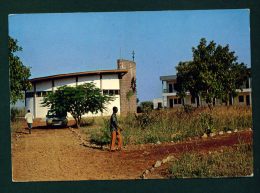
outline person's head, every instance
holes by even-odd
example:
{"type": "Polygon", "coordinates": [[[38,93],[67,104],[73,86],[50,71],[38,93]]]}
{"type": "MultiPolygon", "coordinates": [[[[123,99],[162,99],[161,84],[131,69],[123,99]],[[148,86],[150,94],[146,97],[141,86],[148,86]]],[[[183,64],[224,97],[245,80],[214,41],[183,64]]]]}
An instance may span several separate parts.
{"type": "Polygon", "coordinates": [[[117,113],[118,112],[118,108],[117,107],[113,107],[113,113],[117,113]]]}
{"type": "Polygon", "coordinates": [[[30,113],[30,110],[26,111],[29,113],[30,113]]]}

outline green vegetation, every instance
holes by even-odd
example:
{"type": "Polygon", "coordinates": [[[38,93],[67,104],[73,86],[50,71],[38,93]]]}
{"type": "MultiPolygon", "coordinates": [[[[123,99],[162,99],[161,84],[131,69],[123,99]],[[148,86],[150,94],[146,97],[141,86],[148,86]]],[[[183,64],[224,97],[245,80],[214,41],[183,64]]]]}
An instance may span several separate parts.
{"type": "Polygon", "coordinates": [[[207,103],[210,109],[213,105],[213,99],[215,98],[219,99],[227,104],[227,102],[231,97],[235,97],[239,94],[235,89],[240,89],[244,83],[250,75],[250,69],[247,68],[246,64],[236,62],[238,57],[235,56],[235,52],[229,50],[229,45],[223,47],[220,45],[216,46],[213,40],[207,46],[207,42],[205,38],[202,38],[197,48],[192,47],[193,57],[193,61],[184,62],[180,62],[176,68],[177,72],[177,82],[174,89],[176,90],[178,95],[183,99],[188,94],[185,92],[189,91],[193,97],[202,97],[207,103]]]}
{"type": "Polygon", "coordinates": [[[11,107],[11,121],[13,121],[14,122],[17,117],[24,117],[25,115],[25,108],[23,108],[11,107]]]}
{"type": "MultiPolygon", "coordinates": [[[[118,116],[118,121],[120,126],[123,130],[121,133],[123,137],[123,141],[124,145],[132,144],[153,143],[167,141],[183,141],[183,139],[187,137],[203,135],[205,133],[234,130],[238,130],[247,129],[252,127],[252,108],[249,106],[215,106],[211,109],[207,108],[185,109],[185,107],[173,109],[166,109],[158,111],[154,111],[150,110],[141,114],[129,114],[126,116],[118,116]]],[[[250,175],[253,173],[253,159],[252,144],[244,144],[241,142],[237,149],[230,149],[221,153],[220,151],[205,155],[202,155],[194,150],[191,152],[181,152],[176,161],[171,163],[169,170],[170,172],[171,178],[193,178],[230,177],[250,175]]],[[[98,125],[99,128],[89,129],[91,127],[85,127],[85,133],[91,134],[91,141],[100,145],[109,144],[110,140],[109,117],[104,118],[95,118],[95,122],[94,125],[98,125]]]]}
{"type": "Polygon", "coordinates": [[[24,91],[26,90],[30,90],[32,86],[32,85],[28,80],[31,75],[30,71],[30,67],[28,67],[24,66],[19,57],[14,55],[14,53],[18,51],[22,51],[22,47],[18,46],[18,40],[13,38],[9,36],[8,38],[9,42],[9,57],[10,77],[10,103],[14,105],[18,100],[23,100],[24,98],[24,91]]]}
{"type": "Polygon", "coordinates": [[[96,87],[92,81],[91,83],[87,83],[73,87],[66,86],[62,86],[57,89],[54,93],[50,92],[48,95],[43,98],[43,107],[50,107],[51,109],[55,109],[62,113],[68,112],[72,115],[76,122],[77,127],[79,127],[81,123],[82,115],[89,113],[96,114],[94,113],[102,112],[106,109],[105,105],[110,101],[114,100],[114,96],[104,95],[102,94],[102,90],[96,87]]]}
{"type": "Polygon", "coordinates": [[[237,150],[231,150],[221,153],[215,153],[209,154],[205,156],[201,156],[195,152],[183,152],[178,156],[178,160],[176,162],[172,162],[170,168],[171,178],[200,178],[223,177],[233,177],[251,175],[253,172],[253,148],[252,144],[241,145],[241,143],[237,148],[237,150]]]}
{"type": "Polygon", "coordinates": [[[21,125],[21,121],[17,120],[13,121],[11,121],[11,132],[16,132],[17,130],[21,128],[22,124],[21,125]]]}
{"type": "MultiPolygon", "coordinates": [[[[118,116],[118,120],[119,124],[123,130],[122,133],[124,145],[131,144],[150,143],[154,143],[158,141],[181,141],[187,137],[203,135],[205,133],[233,130],[235,129],[239,130],[252,127],[252,109],[248,106],[215,106],[211,111],[207,108],[198,108],[192,111],[186,112],[184,108],[174,109],[168,109],[157,111],[150,110],[145,113],[137,114],[129,114],[126,116],[118,116]]],[[[110,142],[109,127],[109,117],[107,118],[98,118],[94,120],[99,120],[99,126],[104,129],[93,131],[92,134],[92,142],[98,142],[105,141],[110,142]],[[104,140],[104,135],[107,139],[104,140]]]]}

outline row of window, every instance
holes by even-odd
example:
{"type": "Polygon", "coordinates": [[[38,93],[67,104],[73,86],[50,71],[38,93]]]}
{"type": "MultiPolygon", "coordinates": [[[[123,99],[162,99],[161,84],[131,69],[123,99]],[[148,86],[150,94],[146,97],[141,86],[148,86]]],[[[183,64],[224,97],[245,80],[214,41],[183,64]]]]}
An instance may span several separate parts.
{"type": "MultiPolygon", "coordinates": [[[[176,83],[169,83],[168,85],[168,89],[164,89],[164,93],[172,93],[176,92],[176,83]]],[[[248,79],[247,82],[246,80],[242,86],[242,89],[246,89],[251,88],[251,84],[250,86],[249,81],[248,79]]]]}
{"type": "Polygon", "coordinates": [[[120,95],[120,90],[103,90],[103,95],[120,95]]]}
{"type": "MultiPolygon", "coordinates": [[[[49,93],[53,91],[39,91],[37,92],[36,93],[36,97],[43,97],[47,95],[49,93]]],[[[26,98],[29,98],[34,97],[34,92],[27,92],[25,95],[26,98]]]]}
{"type": "MultiPolygon", "coordinates": [[[[103,90],[103,95],[120,95],[120,90],[103,90]]],[[[36,97],[43,97],[47,95],[49,93],[53,91],[39,91],[37,92],[36,93],[36,97]]],[[[34,97],[34,92],[27,92],[25,95],[26,98],[30,98],[34,97]]]]}
{"type": "MultiPolygon", "coordinates": [[[[170,107],[173,107],[173,103],[174,105],[181,104],[182,104],[182,102],[180,98],[176,98],[172,99],[169,99],[170,107]]],[[[240,95],[239,98],[239,102],[245,102],[244,99],[244,95],[240,95]]],[[[191,104],[195,104],[195,97],[192,97],[191,100],[191,104]]],[[[246,101],[249,105],[250,102],[249,101],[249,95],[246,95],[246,101]]],[[[223,102],[225,102],[224,100],[223,102]]]]}

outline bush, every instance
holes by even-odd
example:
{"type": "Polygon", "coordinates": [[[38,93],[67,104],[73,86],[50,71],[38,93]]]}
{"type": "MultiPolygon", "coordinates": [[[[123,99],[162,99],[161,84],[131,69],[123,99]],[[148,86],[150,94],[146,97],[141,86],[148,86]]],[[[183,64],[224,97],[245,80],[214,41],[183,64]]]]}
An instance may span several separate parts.
{"type": "Polygon", "coordinates": [[[95,142],[94,143],[103,145],[104,144],[109,144],[111,139],[110,124],[109,120],[104,120],[104,126],[101,130],[100,132],[96,133],[92,133],[91,136],[91,142],[95,142]]]}
{"type": "Polygon", "coordinates": [[[94,118],[90,119],[91,118],[85,118],[81,119],[80,125],[81,127],[88,126],[93,126],[95,122],[94,118]]]}
{"type": "MultiPolygon", "coordinates": [[[[240,107],[232,106],[228,107],[224,106],[214,106],[211,112],[208,108],[197,108],[196,111],[185,112],[184,109],[166,109],[159,111],[155,111],[151,110],[141,114],[129,114],[126,116],[118,116],[118,125],[123,129],[122,133],[124,144],[130,143],[133,144],[146,143],[150,142],[154,144],[157,140],[161,141],[182,140],[187,137],[203,135],[205,132],[209,133],[215,130],[218,131],[223,131],[248,128],[252,128],[252,112],[251,108],[240,107]],[[178,133],[175,138],[171,136],[178,133]]],[[[102,129],[98,131],[93,131],[92,134],[94,141],[110,141],[110,129],[109,120],[100,119],[99,123],[95,121],[102,129]]]]}
{"type": "Polygon", "coordinates": [[[11,121],[14,122],[16,117],[17,117],[17,116],[19,112],[18,108],[14,107],[11,107],[11,121]]]}
{"type": "Polygon", "coordinates": [[[144,142],[147,143],[155,143],[160,140],[159,139],[159,138],[157,134],[152,135],[152,134],[147,135],[149,136],[144,137],[144,142]]]}
{"type": "Polygon", "coordinates": [[[11,120],[13,123],[18,116],[20,117],[24,117],[25,115],[25,108],[23,108],[11,107],[11,120]]]}

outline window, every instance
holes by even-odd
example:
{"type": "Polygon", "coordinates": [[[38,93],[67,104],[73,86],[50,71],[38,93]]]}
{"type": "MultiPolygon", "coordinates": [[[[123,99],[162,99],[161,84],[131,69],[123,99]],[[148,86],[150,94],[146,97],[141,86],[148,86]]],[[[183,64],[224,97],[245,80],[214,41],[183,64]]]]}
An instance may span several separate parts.
{"type": "Polygon", "coordinates": [[[30,98],[34,96],[34,92],[27,92],[26,94],[26,98],[30,98]]]}
{"type": "Polygon", "coordinates": [[[120,93],[120,91],[118,90],[103,90],[103,95],[109,95],[107,94],[112,95],[119,95],[120,93]]]}
{"type": "Polygon", "coordinates": [[[114,90],[109,90],[109,95],[114,95],[114,90]]]}
{"type": "Polygon", "coordinates": [[[244,102],[244,96],[239,96],[239,102],[244,102]]]}
{"type": "Polygon", "coordinates": [[[174,98],[174,104],[182,104],[181,101],[181,99],[179,98],[174,98]]]}
{"type": "Polygon", "coordinates": [[[172,93],[173,91],[173,89],[172,84],[169,84],[169,93],[172,93]]]}

